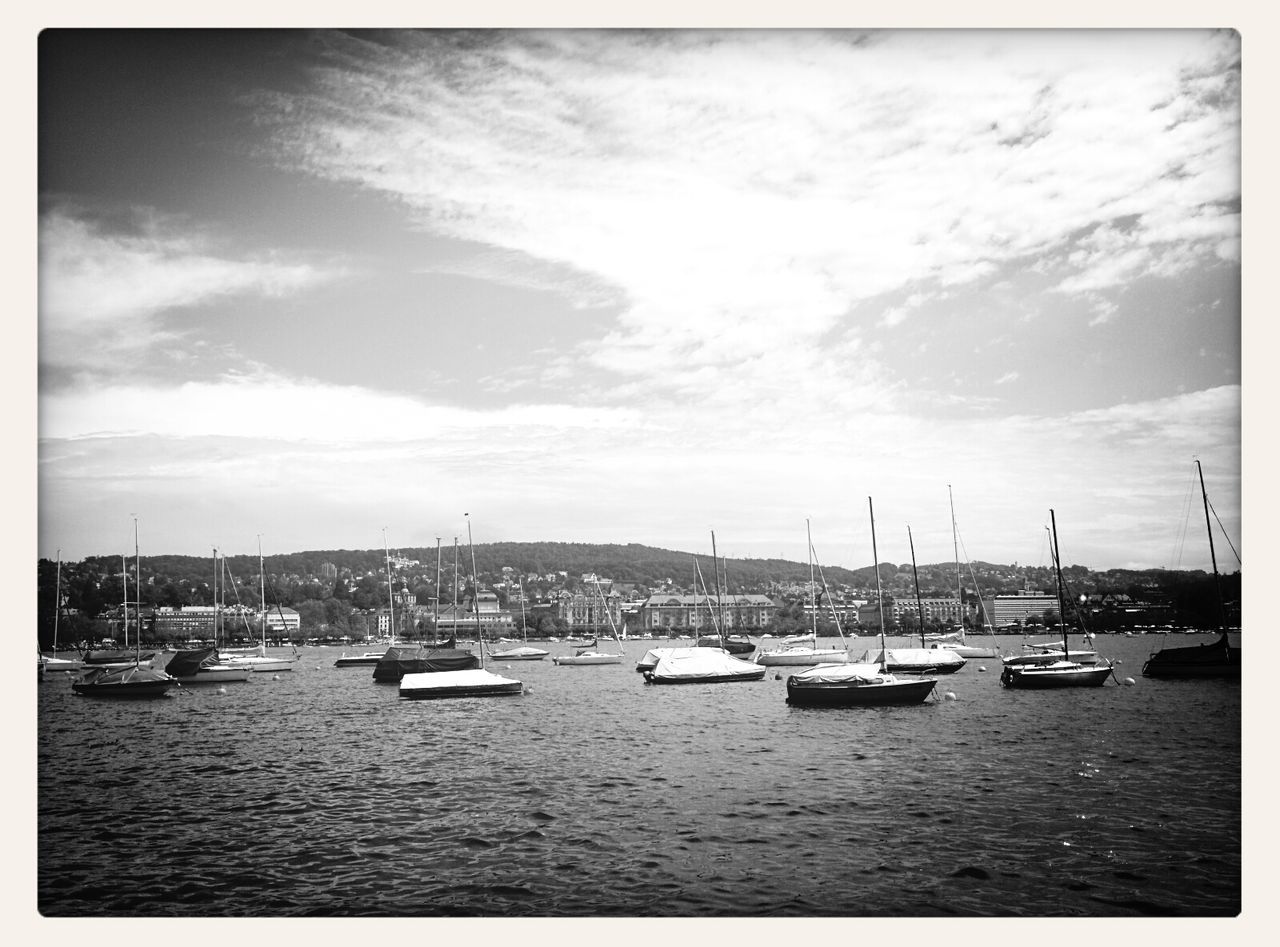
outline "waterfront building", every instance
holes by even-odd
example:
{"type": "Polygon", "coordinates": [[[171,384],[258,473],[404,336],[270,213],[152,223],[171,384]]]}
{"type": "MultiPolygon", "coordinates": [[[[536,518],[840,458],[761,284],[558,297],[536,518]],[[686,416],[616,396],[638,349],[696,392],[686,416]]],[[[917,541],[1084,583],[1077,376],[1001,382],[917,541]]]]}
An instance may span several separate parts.
{"type": "MultiPolygon", "coordinates": [[[[562,592],[555,598],[554,615],[565,622],[571,628],[589,629],[603,633],[611,633],[611,620],[621,634],[623,627],[621,607],[622,601],[621,596],[613,592],[605,592],[602,600],[601,594],[593,587],[589,591],[571,592],[562,592]]],[[[601,580],[602,587],[610,580],[601,580]]]]}
{"type": "Polygon", "coordinates": [[[998,627],[1022,623],[1029,619],[1041,619],[1047,611],[1058,612],[1058,603],[1056,595],[1032,590],[1021,590],[1014,594],[1001,594],[994,597],[992,609],[993,623],[998,627]]]}
{"type": "MultiPolygon", "coordinates": [[[[656,594],[646,599],[639,611],[641,628],[648,630],[683,630],[707,632],[716,627],[711,617],[714,611],[718,622],[720,612],[716,595],[694,595],[656,594]]],[[[728,632],[750,633],[761,631],[771,626],[779,606],[767,596],[759,594],[735,594],[724,596],[724,613],[728,632]]]]}
{"type": "MultiPolygon", "coordinates": [[[[502,608],[496,594],[482,590],[476,597],[477,609],[473,610],[470,603],[461,603],[455,608],[452,604],[440,606],[437,628],[437,638],[447,638],[455,635],[461,638],[469,638],[475,635],[478,626],[486,641],[513,635],[515,631],[511,610],[502,608]]],[[[380,621],[379,628],[381,633],[384,624],[380,621]]]]}

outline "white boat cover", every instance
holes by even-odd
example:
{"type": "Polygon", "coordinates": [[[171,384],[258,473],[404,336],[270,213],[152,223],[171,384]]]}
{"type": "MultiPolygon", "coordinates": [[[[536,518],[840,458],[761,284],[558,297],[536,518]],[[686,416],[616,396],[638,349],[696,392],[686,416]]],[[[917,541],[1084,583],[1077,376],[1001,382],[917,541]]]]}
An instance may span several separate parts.
{"type": "Polygon", "coordinates": [[[665,656],[672,653],[692,650],[688,647],[678,648],[662,647],[648,650],[637,664],[637,669],[643,670],[655,668],[661,659],[665,656]]]}
{"type": "Polygon", "coordinates": [[[863,657],[864,661],[878,663],[886,662],[890,665],[901,666],[939,666],[954,665],[959,666],[965,664],[965,659],[950,649],[940,648],[893,648],[873,655],[869,650],[863,657]]]}
{"type": "Polygon", "coordinates": [[[741,678],[747,675],[762,679],[767,669],[737,658],[720,649],[704,648],[677,648],[673,649],[655,649],[669,652],[661,656],[651,674],[655,677],[667,680],[706,681],[741,678]]]}
{"type": "Polygon", "coordinates": [[[881,683],[894,681],[893,676],[882,672],[880,665],[869,663],[855,663],[851,664],[820,664],[794,674],[792,679],[818,684],[839,684],[852,682],[871,683],[881,683]]]}
{"type": "Polygon", "coordinates": [[[536,657],[547,656],[551,652],[529,646],[521,646],[512,649],[495,652],[490,652],[490,658],[507,658],[536,657]]]}
{"type": "Polygon", "coordinates": [[[408,673],[401,678],[400,691],[402,695],[408,692],[427,693],[434,692],[445,694],[454,691],[464,693],[478,689],[485,689],[509,685],[512,690],[521,686],[521,682],[495,674],[485,669],[476,668],[466,670],[408,673]]]}

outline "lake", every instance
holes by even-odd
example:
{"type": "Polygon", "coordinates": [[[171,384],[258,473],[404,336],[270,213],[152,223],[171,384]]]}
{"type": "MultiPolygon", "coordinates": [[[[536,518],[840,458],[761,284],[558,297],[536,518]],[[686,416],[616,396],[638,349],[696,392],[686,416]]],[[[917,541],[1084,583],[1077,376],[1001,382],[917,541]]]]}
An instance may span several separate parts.
{"type": "MultiPolygon", "coordinates": [[[[999,659],[976,659],[939,681],[936,700],[917,707],[804,709],[785,701],[785,668],[771,668],[760,682],[670,687],[646,685],[633,666],[652,642],[628,641],[623,665],[563,667],[545,661],[492,663],[490,669],[526,683],[522,697],[401,701],[396,686],[372,682],[372,668],[334,669],[340,648],[307,648],[293,671],[214,688],[189,686],[160,701],[112,702],[76,696],[65,674],[38,685],[38,909],[44,916],[791,916],[1231,916],[1241,908],[1241,685],[1214,681],[1159,681],[1140,677],[1141,662],[1152,648],[1209,641],[1211,636],[1098,636],[1096,646],[1134,686],[1012,692],[999,686],[999,659]]],[[[1000,637],[1002,650],[1017,650],[1019,638],[1000,637]]],[[[877,642],[859,638],[853,655],[877,642]]]]}

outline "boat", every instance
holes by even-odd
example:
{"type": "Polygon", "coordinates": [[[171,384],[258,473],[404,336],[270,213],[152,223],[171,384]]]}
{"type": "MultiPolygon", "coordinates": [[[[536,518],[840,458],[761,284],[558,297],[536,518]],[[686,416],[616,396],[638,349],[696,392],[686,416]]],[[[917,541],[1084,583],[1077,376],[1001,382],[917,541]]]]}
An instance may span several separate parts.
{"type": "Polygon", "coordinates": [[[1005,662],[1000,679],[1002,686],[1013,689],[1051,689],[1069,687],[1087,687],[1102,686],[1112,673],[1110,664],[1098,666],[1070,660],[1068,633],[1069,626],[1065,610],[1062,575],[1056,530],[1056,516],[1051,508],[1050,513],[1052,528],[1052,555],[1056,581],[1059,621],[1063,636],[1060,654],[1069,657],[1040,664],[1013,664],[1005,662]]]}
{"type": "MultiPolygon", "coordinates": [[[[953,531],[953,549],[956,567],[957,595],[960,612],[957,617],[958,625],[954,632],[929,638],[934,642],[928,647],[951,650],[964,659],[977,658],[994,659],[1000,657],[999,651],[994,645],[983,647],[971,645],[967,642],[964,621],[963,595],[958,542],[958,528],[954,511],[954,503],[950,483],[948,489],[953,531]]],[[[972,562],[968,563],[978,601],[980,614],[985,618],[986,612],[982,602],[981,591],[976,576],[972,576],[972,562]]],[[[987,624],[988,634],[994,634],[987,624]]]]}
{"type": "Polygon", "coordinates": [[[1044,666],[1064,660],[1083,665],[1096,665],[1098,661],[1097,652],[1091,649],[1073,649],[1064,652],[1062,645],[1057,642],[1028,642],[1023,644],[1021,653],[1016,655],[1008,655],[1001,657],[1004,666],[1044,666]]]}
{"type": "Polygon", "coordinates": [[[862,657],[859,663],[879,665],[891,673],[916,674],[943,674],[954,673],[965,666],[966,660],[953,650],[928,647],[924,635],[924,614],[916,567],[913,541],[909,525],[908,530],[918,611],[917,615],[921,632],[921,646],[917,648],[904,648],[882,649],[880,654],[873,656],[869,650],[862,657]]]}
{"type": "MultiPolygon", "coordinates": [[[[484,668],[484,648],[478,606],[476,606],[476,621],[477,639],[481,642],[479,666],[467,669],[416,672],[404,674],[400,681],[399,698],[413,700],[477,697],[514,696],[524,693],[522,681],[502,677],[484,668]]],[[[474,549],[471,543],[471,525],[468,517],[468,536],[476,594],[473,603],[478,599],[479,586],[478,573],[475,567],[474,549]]]]}
{"type": "Polygon", "coordinates": [[[216,647],[178,650],[170,658],[164,668],[165,673],[182,685],[216,684],[248,681],[253,673],[250,669],[221,662],[216,647]]]}
{"type": "Polygon", "coordinates": [[[600,587],[598,579],[595,579],[595,586],[610,624],[614,639],[619,649],[617,653],[598,650],[598,638],[594,639],[584,647],[575,649],[575,655],[556,656],[552,658],[553,664],[567,666],[586,666],[620,664],[625,656],[625,650],[620,639],[606,600],[600,587]]]}
{"type": "Polygon", "coordinates": [[[662,658],[672,653],[690,651],[689,646],[672,648],[668,647],[661,647],[649,649],[636,664],[636,671],[642,673],[653,670],[662,658]]]}
{"type": "Polygon", "coordinates": [[[812,629],[808,635],[793,636],[782,639],[781,648],[757,651],[754,657],[756,663],[766,666],[812,666],[820,664],[849,663],[848,649],[843,646],[843,635],[841,631],[842,648],[818,648],[817,623],[816,587],[814,572],[814,556],[809,521],[806,519],[806,529],[809,536],[810,598],[810,610],[812,618],[812,629]]]}
{"type": "Polygon", "coordinates": [[[334,662],[334,666],[340,668],[377,665],[386,653],[385,649],[381,651],[368,651],[360,655],[349,656],[344,653],[334,662]]]}
{"type": "MultiPolygon", "coordinates": [[[[230,655],[225,659],[228,664],[250,670],[254,673],[264,673],[286,671],[291,671],[298,658],[296,648],[292,655],[268,655],[266,648],[266,621],[267,609],[265,593],[265,573],[261,548],[260,535],[258,541],[260,573],[261,623],[261,636],[259,645],[252,653],[230,655]]],[[[283,612],[281,618],[283,623],[283,612]]]]}
{"type": "Polygon", "coordinates": [[[1178,679],[1212,678],[1240,679],[1242,666],[1241,647],[1229,644],[1226,628],[1225,612],[1209,514],[1209,506],[1200,463],[1197,458],[1196,463],[1202,495],[1217,597],[1219,622],[1218,637],[1215,641],[1205,644],[1177,647],[1163,647],[1149,655],[1142,668],[1143,677],[1178,679]]]}
{"type": "Polygon", "coordinates": [[[736,657],[722,650],[703,647],[685,647],[670,649],[654,649],[666,652],[661,654],[653,667],[642,671],[646,683],[657,685],[761,681],[767,672],[766,667],[736,657]]]}
{"type": "MultiPolygon", "coordinates": [[[[820,664],[790,675],[787,680],[787,703],[799,706],[832,707],[905,705],[922,704],[934,691],[936,680],[930,677],[898,678],[881,663],[847,663],[841,664],[820,664]]],[[[884,626],[883,597],[881,593],[872,501],[868,498],[879,610],[879,629],[882,657],[886,652],[884,626]]]]}
{"type": "MultiPolygon", "coordinates": [[[[165,697],[178,683],[163,670],[153,668],[142,663],[141,641],[141,614],[139,608],[134,662],[126,666],[114,666],[102,665],[86,667],[79,678],[72,685],[74,692],[83,696],[97,698],[141,700],[165,697]]],[[[124,576],[124,598],[125,602],[124,621],[126,640],[128,632],[127,587],[127,569],[124,576]]],[[[138,553],[137,522],[135,517],[135,554],[139,560],[137,574],[140,589],[140,557],[138,553]]]]}
{"type": "MultiPolygon", "coordinates": [[[[522,643],[514,647],[504,648],[503,650],[490,653],[490,658],[510,661],[515,660],[521,661],[536,660],[541,660],[550,654],[549,651],[529,646],[527,640],[526,612],[522,587],[522,582],[518,581],[518,586],[521,598],[521,613],[522,643]]],[[[513,640],[510,644],[516,644],[513,640]]]]}
{"type": "Polygon", "coordinates": [[[81,670],[84,665],[83,659],[77,658],[65,658],[57,656],[58,632],[62,601],[60,581],[60,548],[56,555],[55,602],[54,623],[51,652],[47,654],[38,651],[38,664],[39,676],[41,680],[46,672],[75,672],[81,670]]]}

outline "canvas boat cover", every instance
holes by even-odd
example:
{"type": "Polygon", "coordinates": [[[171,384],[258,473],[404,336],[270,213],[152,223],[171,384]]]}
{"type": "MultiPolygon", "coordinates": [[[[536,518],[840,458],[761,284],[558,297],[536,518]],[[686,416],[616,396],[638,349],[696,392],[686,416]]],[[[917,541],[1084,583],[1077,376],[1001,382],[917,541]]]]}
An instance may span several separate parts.
{"type": "Polygon", "coordinates": [[[856,663],[852,664],[820,664],[794,674],[790,679],[799,683],[819,685],[820,684],[865,684],[886,683],[894,680],[893,676],[883,672],[879,664],[869,663],[856,663]]]}
{"type": "Polygon", "coordinates": [[[414,645],[410,646],[390,646],[374,668],[373,680],[383,682],[401,681],[405,674],[468,670],[480,667],[480,659],[469,651],[457,649],[429,648],[414,645]]]}
{"type": "Polygon", "coordinates": [[[131,662],[137,660],[150,660],[154,655],[154,651],[144,651],[139,654],[133,650],[115,650],[105,651],[100,650],[86,652],[83,661],[89,665],[114,663],[131,662]]]}
{"type": "Polygon", "coordinates": [[[723,650],[693,647],[695,648],[655,649],[668,652],[660,657],[650,676],[667,681],[709,681],[745,678],[762,679],[767,668],[734,657],[723,650]]]}
{"type": "Polygon", "coordinates": [[[895,648],[879,652],[874,657],[869,650],[863,657],[865,663],[881,663],[886,661],[890,666],[928,666],[933,667],[951,665],[961,666],[966,663],[964,658],[949,649],[913,648],[895,648]]]}
{"type": "Polygon", "coordinates": [[[165,672],[174,677],[188,677],[196,675],[200,667],[217,664],[218,656],[217,648],[209,647],[194,649],[180,650],[175,653],[165,666],[165,672]]]}
{"type": "Polygon", "coordinates": [[[513,694],[522,692],[523,684],[519,681],[503,677],[481,668],[440,672],[425,672],[405,674],[400,683],[400,696],[483,696],[487,694],[513,694]]]}
{"type": "Polygon", "coordinates": [[[681,648],[661,647],[648,650],[637,664],[637,671],[650,670],[656,667],[660,660],[666,655],[689,650],[688,648],[681,648]]]}
{"type": "Polygon", "coordinates": [[[154,685],[173,680],[165,671],[137,665],[130,665],[125,667],[107,668],[88,668],[79,680],[74,683],[78,688],[89,686],[111,689],[126,686],[154,685]]]}

